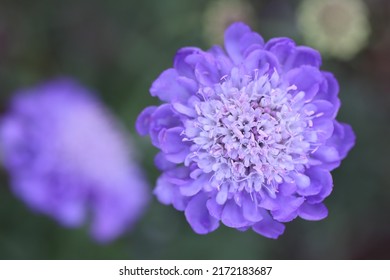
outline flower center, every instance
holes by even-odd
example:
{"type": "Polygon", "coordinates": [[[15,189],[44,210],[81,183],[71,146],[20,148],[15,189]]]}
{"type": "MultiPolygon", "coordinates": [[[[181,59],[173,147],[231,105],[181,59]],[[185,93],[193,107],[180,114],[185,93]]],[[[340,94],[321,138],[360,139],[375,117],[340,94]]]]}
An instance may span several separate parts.
{"type": "Polygon", "coordinates": [[[308,162],[308,152],[311,144],[305,140],[304,133],[310,125],[308,116],[299,112],[302,106],[297,105],[305,93],[298,93],[293,96],[290,92],[297,88],[293,86],[289,86],[282,84],[276,71],[271,77],[267,74],[259,75],[257,71],[252,77],[240,75],[239,69],[233,69],[232,74],[213,87],[201,88],[199,92],[203,100],[194,105],[198,116],[189,124],[199,129],[197,135],[193,137],[188,137],[193,143],[190,160],[197,163],[198,167],[207,173],[214,172],[213,179],[217,181],[219,185],[229,180],[237,183],[245,182],[247,189],[259,191],[262,186],[275,187],[283,181],[292,181],[297,170],[308,162]]]}

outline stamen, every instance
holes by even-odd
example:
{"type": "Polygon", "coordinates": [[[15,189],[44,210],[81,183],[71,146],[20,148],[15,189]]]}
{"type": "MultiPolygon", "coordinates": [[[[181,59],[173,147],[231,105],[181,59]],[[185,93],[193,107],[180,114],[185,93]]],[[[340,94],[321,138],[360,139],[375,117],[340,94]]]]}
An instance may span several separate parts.
{"type": "Polygon", "coordinates": [[[290,92],[296,90],[296,85],[286,85],[280,82],[278,72],[271,75],[265,74],[259,77],[258,70],[254,72],[253,78],[237,79],[240,69],[234,68],[232,73],[221,78],[221,82],[212,88],[200,89],[200,94],[207,92],[207,98],[195,105],[197,116],[191,125],[199,128],[201,132],[193,138],[187,135],[186,139],[193,142],[192,150],[197,152],[187,159],[186,165],[192,162],[199,163],[208,173],[211,168],[204,166],[204,160],[210,157],[214,159],[212,168],[214,172],[209,181],[215,181],[218,189],[228,179],[244,185],[242,187],[249,188],[250,192],[255,191],[254,185],[265,187],[270,194],[274,195],[277,191],[277,186],[284,181],[291,181],[291,176],[297,164],[301,165],[308,162],[308,156],[315,148],[312,143],[305,139],[303,132],[317,133],[311,129],[313,114],[302,109],[304,102],[299,102],[304,96],[303,92],[294,95],[290,92]],[[298,103],[302,103],[301,107],[298,103]]]}

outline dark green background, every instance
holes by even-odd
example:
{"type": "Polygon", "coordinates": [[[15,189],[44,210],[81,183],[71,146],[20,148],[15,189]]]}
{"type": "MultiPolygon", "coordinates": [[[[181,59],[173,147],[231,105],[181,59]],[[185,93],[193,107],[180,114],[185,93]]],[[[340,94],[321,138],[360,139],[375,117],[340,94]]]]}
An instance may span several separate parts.
{"type": "MultiPolygon", "coordinates": [[[[195,234],[186,222],[183,214],[168,206],[161,205],[153,198],[147,212],[134,229],[109,245],[99,245],[88,237],[87,228],[65,229],[49,218],[32,212],[11,194],[6,173],[2,171],[0,175],[0,259],[7,259],[327,259],[390,258],[390,166],[389,162],[390,118],[390,7],[387,0],[368,0],[372,32],[369,44],[352,60],[345,62],[325,58],[322,69],[333,72],[338,78],[341,87],[340,96],[342,104],[338,119],[351,124],[357,134],[357,144],[339,168],[333,172],[334,191],[326,201],[329,211],[328,218],[317,223],[298,219],[288,224],[285,233],[277,240],[267,239],[250,231],[244,233],[222,226],[217,231],[205,236],[195,234]]],[[[158,100],[150,97],[148,91],[150,85],[160,72],[171,66],[173,56],[179,47],[194,45],[206,49],[211,46],[203,37],[203,15],[209,0],[145,0],[141,1],[125,0],[104,1],[0,0],[0,109],[4,112],[8,99],[18,87],[31,85],[57,75],[70,75],[97,92],[105,103],[125,125],[134,137],[141,163],[146,170],[151,189],[158,175],[152,159],[156,151],[147,140],[135,136],[134,124],[136,117],[145,106],[158,104],[158,100]]],[[[266,40],[279,36],[288,36],[303,45],[302,36],[296,26],[296,8],[298,1],[283,0],[253,1],[255,23],[252,28],[262,34],[266,40]]]]}

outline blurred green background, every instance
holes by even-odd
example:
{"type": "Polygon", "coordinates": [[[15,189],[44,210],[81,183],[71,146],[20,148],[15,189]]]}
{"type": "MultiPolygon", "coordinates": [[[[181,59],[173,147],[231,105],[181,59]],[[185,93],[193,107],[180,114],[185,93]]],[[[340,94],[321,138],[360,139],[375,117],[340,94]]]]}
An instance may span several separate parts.
{"type": "MultiPolygon", "coordinates": [[[[285,233],[277,240],[270,240],[250,231],[244,233],[222,226],[217,231],[205,236],[195,234],[187,223],[183,214],[168,206],[161,205],[153,198],[147,212],[133,230],[108,245],[99,245],[88,236],[87,228],[71,229],[62,228],[48,217],[32,212],[11,193],[6,172],[0,171],[0,259],[329,259],[390,258],[390,122],[390,2],[386,0],[366,0],[366,14],[352,16],[365,16],[370,31],[368,40],[359,47],[359,51],[350,57],[324,56],[322,69],[333,72],[339,80],[342,106],[337,119],[351,124],[357,136],[357,144],[339,168],[333,172],[334,191],[326,200],[330,215],[324,221],[312,222],[297,219],[287,225],[285,233]]],[[[158,173],[153,164],[153,157],[156,152],[148,140],[136,136],[134,126],[135,118],[145,106],[158,104],[158,100],[150,97],[148,90],[153,80],[165,69],[171,66],[177,48],[194,45],[206,49],[219,40],[218,35],[230,21],[242,18],[267,40],[273,37],[286,36],[293,38],[299,44],[316,45],[307,40],[299,22],[302,1],[280,0],[225,1],[201,0],[114,0],[110,1],[98,0],[57,1],[53,0],[0,0],[0,110],[5,111],[7,102],[14,90],[22,86],[28,86],[57,75],[70,75],[97,92],[103,101],[125,125],[134,137],[141,163],[145,169],[152,189],[158,173]]],[[[361,28],[341,21],[344,27],[352,28],[355,33],[364,32],[361,28]]],[[[337,23],[337,17],[332,15],[322,23],[337,23]]],[[[318,30],[329,37],[330,33],[318,30]]]]}

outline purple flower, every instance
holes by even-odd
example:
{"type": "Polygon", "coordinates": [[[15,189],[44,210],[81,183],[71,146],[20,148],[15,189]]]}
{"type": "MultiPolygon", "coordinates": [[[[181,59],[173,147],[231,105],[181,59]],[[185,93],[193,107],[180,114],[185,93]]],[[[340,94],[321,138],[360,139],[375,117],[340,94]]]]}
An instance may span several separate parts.
{"type": "Polygon", "coordinates": [[[33,209],[53,217],[64,226],[77,227],[86,222],[90,223],[91,233],[96,240],[103,242],[111,241],[125,231],[139,218],[148,199],[147,185],[136,164],[131,161],[128,140],[119,126],[110,114],[90,93],[75,82],[68,79],[59,79],[31,88],[22,90],[16,93],[10,103],[10,108],[0,121],[0,146],[2,151],[3,163],[10,175],[13,192],[33,209]]]}
{"type": "Polygon", "coordinates": [[[173,68],[165,70],[152,85],[150,92],[166,103],[159,106],[148,107],[138,116],[137,129],[141,135],[150,135],[151,142],[162,151],[156,156],[155,163],[162,173],[157,182],[155,193],[160,202],[173,205],[177,210],[184,211],[188,222],[196,233],[205,234],[215,230],[221,222],[227,226],[242,230],[252,228],[255,232],[270,238],[276,238],[284,232],[284,224],[298,217],[308,220],[319,220],[327,217],[327,209],[322,202],[331,192],[333,184],[330,171],[337,167],[354,144],[355,136],[350,126],[334,120],[341,103],[338,97],[339,85],[332,74],[320,71],[321,57],[316,50],[303,46],[296,46],[292,40],[287,38],[276,38],[264,43],[261,36],[242,23],[235,23],[225,31],[225,50],[216,45],[206,52],[194,47],[181,48],[176,55],[173,68]]]}

